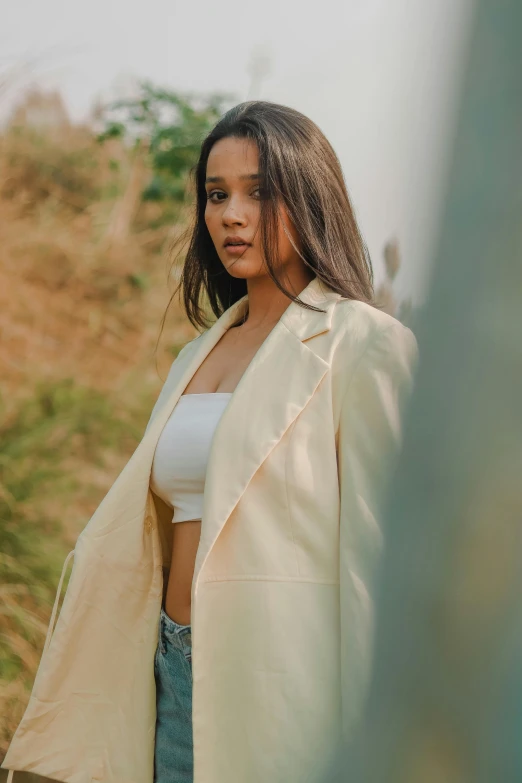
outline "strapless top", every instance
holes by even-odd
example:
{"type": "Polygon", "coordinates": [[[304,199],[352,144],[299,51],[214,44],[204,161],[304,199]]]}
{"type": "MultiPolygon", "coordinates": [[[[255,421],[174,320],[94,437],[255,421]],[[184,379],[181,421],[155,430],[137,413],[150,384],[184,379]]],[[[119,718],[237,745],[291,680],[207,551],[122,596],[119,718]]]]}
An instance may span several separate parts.
{"type": "Polygon", "coordinates": [[[232,393],[216,393],[187,394],[180,397],[159,438],[153,460],[150,485],[152,490],[168,505],[173,508],[173,522],[202,519],[203,495],[208,458],[213,434],[232,393]]]}

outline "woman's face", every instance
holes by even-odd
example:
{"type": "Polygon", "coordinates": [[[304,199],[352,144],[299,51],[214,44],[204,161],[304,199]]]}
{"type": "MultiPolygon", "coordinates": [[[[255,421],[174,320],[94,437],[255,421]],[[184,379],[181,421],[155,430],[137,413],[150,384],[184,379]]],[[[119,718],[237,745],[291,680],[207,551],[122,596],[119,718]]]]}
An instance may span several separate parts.
{"type": "MultiPolygon", "coordinates": [[[[219,257],[225,268],[233,277],[245,279],[268,276],[261,246],[259,226],[260,219],[259,156],[257,146],[253,140],[232,137],[222,139],[212,147],[207,163],[206,180],[207,200],[205,214],[205,222],[219,257]]],[[[289,219],[285,209],[281,206],[279,211],[280,217],[278,231],[278,266],[285,267],[285,272],[289,272],[288,267],[303,265],[302,261],[290,241],[289,234],[297,247],[297,238],[295,230],[289,219]]]]}

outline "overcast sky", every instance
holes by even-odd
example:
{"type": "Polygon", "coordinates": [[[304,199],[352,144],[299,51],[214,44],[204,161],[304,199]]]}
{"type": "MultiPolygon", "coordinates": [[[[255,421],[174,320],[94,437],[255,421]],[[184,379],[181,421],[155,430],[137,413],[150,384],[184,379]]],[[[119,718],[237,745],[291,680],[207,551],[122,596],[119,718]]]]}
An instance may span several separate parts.
{"type": "MultiPolygon", "coordinates": [[[[61,89],[73,118],[86,118],[94,98],[105,98],[128,89],[133,79],[145,78],[172,89],[231,92],[239,101],[251,96],[288,104],[308,114],[324,130],[340,157],[362,231],[369,246],[377,279],[382,276],[382,250],[388,238],[399,238],[404,264],[397,282],[400,295],[423,299],[450,133],[472,0],[323,0],[313,3],[296,0],[265,0],[255,3],[244,0],[183,0],[146,0],[91,0],[82,3],[69,0],[0,0],[2,19],[0,38],[2,72],[29,62],[34,81],[61,89]],[[262,65],[267,63],[261,79],[252,76],[252,62],[262,65]]],[[[29,78],[26,74],[10,91],[0,93],[3,115],[29,78]]]]}

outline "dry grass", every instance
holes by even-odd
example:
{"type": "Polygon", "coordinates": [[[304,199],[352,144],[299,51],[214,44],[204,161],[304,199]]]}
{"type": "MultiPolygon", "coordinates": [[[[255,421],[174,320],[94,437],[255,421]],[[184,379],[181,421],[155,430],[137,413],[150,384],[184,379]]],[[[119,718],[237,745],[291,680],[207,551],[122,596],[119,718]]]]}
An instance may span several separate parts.
{"type": "MultiPolygon", "coordinates": [[[[166,256],[173,224],[160,221],[165,208],[156,204],[142,204],[126,241],[115,246],[107,246],[112,217],[124,195],[131,166],[130,155],[118,141],[102,147],[84,129],[67,128],[52,143],[34,133],[10,132],[0,142],[0,266],[0,325],[4,334],[2,358],[10,378],[37,373],[62,377],[71,375],[89,384],[106,386],[125,382],[125,374],[144,362],[149,365],[160,318],[168,301],[166,256]],[[40,166],[38,154],[45,158],[40,166]]],[[[171,344],[194,334],[175,309],[160,360],[165,364],[171,344]]]]}
{"type": "Polygon", "coordinates": [[[63,557],[138,442],[151,406],[174,354],[195,332],[175,305],[171,311],[157,356],[154,352],[161,319],[170,296],[167,284],[167,254],[172,232],[184,217],[173,205],[140,203],[139,188],[149,175],[144,158],[137,176],[134,156],[119,141],[100,146],[89,128],[66,127],[45,133],[26,128],[7,130],[0,139],[0,383],[2,453],[0,466],[0,757],[22,714],[37,667],[63,557]],[[121,231],[122,214],[127,215],[128,225],[121,231]]]}

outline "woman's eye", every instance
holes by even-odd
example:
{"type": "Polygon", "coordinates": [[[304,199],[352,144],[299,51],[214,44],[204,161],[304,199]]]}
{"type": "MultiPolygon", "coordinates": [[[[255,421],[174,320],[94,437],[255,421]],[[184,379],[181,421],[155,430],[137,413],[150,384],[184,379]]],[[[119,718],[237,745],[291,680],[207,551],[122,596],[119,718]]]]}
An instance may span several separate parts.
{"type": "Polygon", "coordinates": [[[254,189],[251,194],[254,198],[259,199],[261,196],[260,192],[260,188],[259,186],[255,188],[254,189]]]}
{"type": "Polygon", "coordinates": [[[207,193],[207,200],[208,200],[214,203],[217,203],[221,201],[225,198],[226,198],[226,194],[222,191],[214,190],[207,193]]]}

